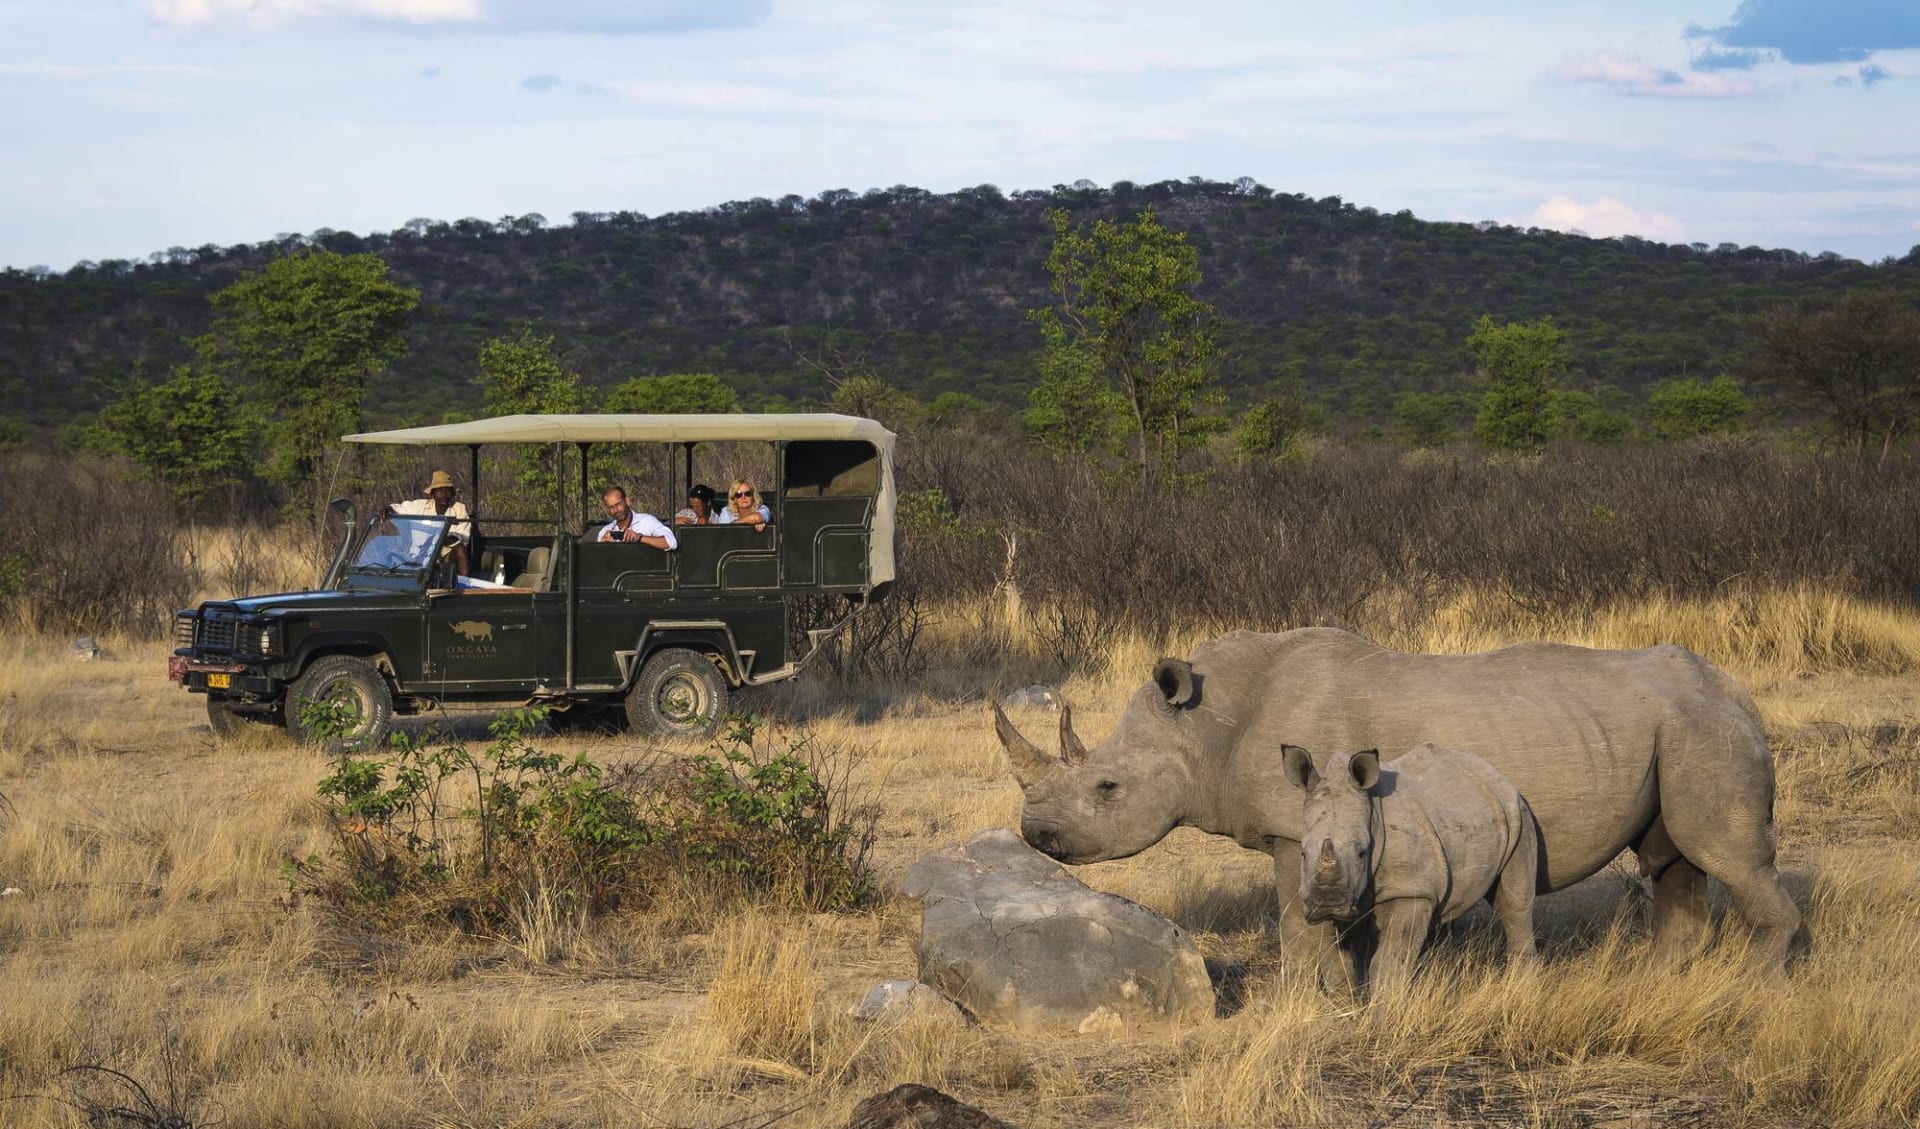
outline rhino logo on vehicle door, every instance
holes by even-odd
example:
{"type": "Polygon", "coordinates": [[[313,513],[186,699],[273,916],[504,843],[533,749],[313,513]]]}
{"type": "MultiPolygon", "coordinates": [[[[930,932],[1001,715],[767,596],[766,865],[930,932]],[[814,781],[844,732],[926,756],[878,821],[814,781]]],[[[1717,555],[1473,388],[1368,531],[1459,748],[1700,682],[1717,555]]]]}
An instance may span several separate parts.
{"type": "Polygon", "coordinates": [[[455,621],[450,625],[453,632],[472,643],[493,642],[493,626],[489,623],[478,621],[455,621]]]}

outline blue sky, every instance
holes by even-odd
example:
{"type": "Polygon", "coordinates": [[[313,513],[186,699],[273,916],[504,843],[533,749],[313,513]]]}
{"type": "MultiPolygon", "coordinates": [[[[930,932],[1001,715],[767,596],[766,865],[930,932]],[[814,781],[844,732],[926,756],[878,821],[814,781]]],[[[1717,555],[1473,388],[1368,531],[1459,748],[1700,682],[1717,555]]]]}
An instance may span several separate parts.
{"type": "Polygon", "coordinates": [[[1782,246],[1875,259],[1920,245],[1920,0],[1617,0],[1611,3],[1167,2],[829,0],[0,0],[0,266],[53,265],[319,229],[390,230],[411,219],[632,210],[654,214],[752,197],[909,184],[940,192],[990,182],[1008,190],[1071,182],[1250,176],[1272,187],[1439,219],[1490,220],[1677,241],[1782,246]]]}

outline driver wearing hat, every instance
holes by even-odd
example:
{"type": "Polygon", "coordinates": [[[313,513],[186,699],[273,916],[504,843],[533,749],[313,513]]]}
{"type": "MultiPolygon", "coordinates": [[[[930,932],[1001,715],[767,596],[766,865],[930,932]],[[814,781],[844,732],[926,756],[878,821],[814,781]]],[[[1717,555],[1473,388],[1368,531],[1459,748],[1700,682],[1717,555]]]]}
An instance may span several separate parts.
{"type": "Polygon", "coordinates": [[[450,523],[447,540],[442,550],[443,554],[451,555],[457,576],[469,576],[468,546],[472,536],[470,516],[464,504],[455,500],[457,488],[450,474],[443,470],[434,470],[422,497],[394,504],[388,508],[391,514],[434,516],[444,516],[463,520],[450,523]]]}

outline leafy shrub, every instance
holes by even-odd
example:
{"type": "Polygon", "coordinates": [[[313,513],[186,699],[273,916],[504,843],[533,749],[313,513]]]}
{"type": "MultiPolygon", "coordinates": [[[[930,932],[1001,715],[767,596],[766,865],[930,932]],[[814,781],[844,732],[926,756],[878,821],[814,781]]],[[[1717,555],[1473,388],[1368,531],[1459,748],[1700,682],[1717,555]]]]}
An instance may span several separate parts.
{"type": "Polygon", "coordinates": [[[875,894],[865,860],[873,839],[871,809],[850,809],[844,759],[802,737],[777,745],[751,722],[736,720],[714,748],[684,761],[606,769],[582,754],[570,757],[540,751],[528,740],[546,712],[532,707],[503,713],[490,727],[491,743],[477,752],[461,742],[400,732],[382,757],[341,756],[317,788],[335,838],[330,854],[289,861],[285,874],[293,892],[319,898],[351,917],[380,925],[433,920],[501,934],[516,929],[516,909],[537,895],[575,918],[649,908],[666,895],[690,893],[717,904],[746,899],[820,911],[862,906],[875,894]]]}
{"type": "Polygon", "coordinates": [[[1710,434],[1735,432],[1744,427],[1752,411],[1752,405],[1739,386],[1729,375],[1722,374],[1709,381],[1686,377],[1657,382],[1650,389],[1647,400],[1649,428],[1654,438],[1664,441],[1680,441],[1710,434]]]}

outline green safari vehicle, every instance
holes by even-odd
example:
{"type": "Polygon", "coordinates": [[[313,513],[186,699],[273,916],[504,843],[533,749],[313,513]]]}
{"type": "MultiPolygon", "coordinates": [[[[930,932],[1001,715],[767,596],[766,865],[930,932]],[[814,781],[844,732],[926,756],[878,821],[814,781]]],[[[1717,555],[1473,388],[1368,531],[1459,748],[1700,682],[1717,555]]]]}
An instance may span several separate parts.
{"type": "MultiPolygon", "coordinates": [[[[549,705],[557,722],[621,711],[642,735],[702,737],[715,731],[733,691],[790,679],[858,612],[886,595],[895,577],[893,434],[873,420],[834,414],[786,415],[523,415],[346,436],[345,442],[468,449],[473,497],[467,519],[384,511],[360,522],[350,501],[335,501],[341,541],[318,590],[208,602],[177,614],[169,676],[205,699],[213,733],[229,738],[256,724],[284,726],[298,737],[350,749],[381,743],[393,717],[458,703],[486,706],[549,705]],[[770,453],[774,487],[758,491],[771,519],[764,524],[675,525],[676,548],[596,540],[607,517],[589,512],[588,452],[610,444],[664,446],[666,521],[693,484],[695,448],[719,442],[770,453]],[[506,444],[550,448],[557,468],[568,445],[578,448],[579,491],[557,482],[553,517],[490,513],[479,484],[482,447],[506,444]],[[792,630],[799,598],[834,608],[821,628],[792,630]],[[474,581],[456,578],[447,548],[463,538],[474,581]]],[[[649,510],[650,492],[629,486],[634,510],[649,510]]]]}

